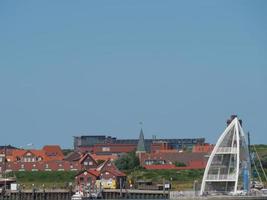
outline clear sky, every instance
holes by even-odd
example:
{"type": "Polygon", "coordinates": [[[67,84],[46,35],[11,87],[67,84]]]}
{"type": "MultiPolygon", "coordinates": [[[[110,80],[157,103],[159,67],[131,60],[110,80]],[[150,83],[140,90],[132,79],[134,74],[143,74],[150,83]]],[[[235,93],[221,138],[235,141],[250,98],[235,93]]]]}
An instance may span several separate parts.
{"type": "Polygon", "coordinates": [[[251,132],[253,143],[267,143],[267,0],[219,1],[210,0],[200,1],[142,1],[64,1],[33,1],[0,1],[0,125],[1,145],[10,144],[20,147],[32,142],[38,148],[46,144],[59,144],[64,148],[72,147],[73,141],[72,136],[86,134],[103,134],[115,136],[119,138],[138,138],[140,127],[139,122],[142,121],[145,138],[151,138],[153,134],[160,138],[178,138],[205,137],[208,142],[215,142],[224,129],[226,119],[235,112],[243,119],[245,130],[251,132]]]}

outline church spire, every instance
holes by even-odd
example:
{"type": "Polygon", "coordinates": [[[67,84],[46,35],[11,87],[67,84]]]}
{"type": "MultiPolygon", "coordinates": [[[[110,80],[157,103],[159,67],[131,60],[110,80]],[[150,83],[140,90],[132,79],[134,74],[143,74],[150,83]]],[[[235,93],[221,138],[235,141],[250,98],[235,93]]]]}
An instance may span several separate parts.
{"type": "Polygon", "coordinates": [[[137,149],[136,153],[145,153],[146,152],[145,147],[144,136],[142,128],[141,129],[139,136],[139,139],[137,147],[137,149]]]}

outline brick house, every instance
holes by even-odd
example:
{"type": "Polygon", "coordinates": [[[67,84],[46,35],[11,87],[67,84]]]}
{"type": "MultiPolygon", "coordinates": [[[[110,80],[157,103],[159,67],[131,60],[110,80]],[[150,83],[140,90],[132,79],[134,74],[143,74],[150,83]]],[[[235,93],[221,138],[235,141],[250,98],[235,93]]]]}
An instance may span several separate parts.
{"type": "Polygon", "coordinates": [[[111,160],[107,160],[96,168],[94,169],[88,169],[84,170],[76,175],[75,180],[76,184],[79,188],[83,188],[85,186],[89,186],[89,189],[92,189],[97,186],[100,187],[100,183],[102,188],[108,189],[112,189],[119,188],[121,183],[121,185],[123,188],[126,180],[126,176],[123,172],[119,171],[112,161],[111,160]]]}
{"type": "Polygon", "coordinates": [[[193,146],[192,152],[197,153],[203,153],[203,152],[207,153],[211,153],[214,147],[214,145],[212,144],[205,143],[203,144],[197,144],[193,146]]]}
{"type": "Polygon", "coordinates": [[[139,158],[140,160],[140,164],[147,169],[178,169],[176,170],[183,169],[203,169],[206,167],[207,159],[207,153],[202,153],[182,152],[177,152],[169,151],[171,152],[166,151],[166,152],[149,153],[145,153],[141,154],[139,158]]]}
{"type": "Polygon", "coordinates": [[[96,184],[96,182],[99,178],[100,173],[98,171],[90,169],[91,170],[84,170],[78,173],[75,177],[75,181],[76,185],[80,187],[81,188],[83,188],[85,186],[89,186],[91,188],[95,186],[96,184]]]}

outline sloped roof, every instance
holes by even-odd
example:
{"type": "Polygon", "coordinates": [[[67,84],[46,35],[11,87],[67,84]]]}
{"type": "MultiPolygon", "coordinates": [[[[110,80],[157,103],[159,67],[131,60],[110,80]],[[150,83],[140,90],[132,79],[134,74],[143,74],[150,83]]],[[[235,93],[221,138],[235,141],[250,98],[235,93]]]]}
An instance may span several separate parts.
{"type": "Polygon", "coordinates": [[[126,174],[118,170],[105,170],[102,172],[108,172],[116,176],[126,176],[126,174]]]}
{"type": "Polygon", "coordinates": [[[206,158],[207,153],[201,153],[183,152],[155,152],[157,153],[143,154],[141,156],[141,163],[144,164],[144,161],[147,160],[165,160],[167,163],[170,162],[174,163],[175,161],[180,162],[182,162],[188,165],[190,161],[200,160],[207,161],[207,156],[206,158]]]}
{"type": "Polygon", "coordinates": [[[85,154],[80,158],[79,163],[82,163],[85,159],[89,157],[95,164],[96,166],[97,164],[93,157],[88,153],[87,153],[85,154]]]}
{"type": "Polygon", "coordinates": [[[100,174],[101,173],[93,169],[88,169],[90,170],[83,170],[78,173],[75,177],[80,176],[78,175],[85,173],[83,172],[87,172],[91,174],[96,177],[98,177],[100,174]]]}
{"type": "Polygon", "coordinates": [[[47,145],[43,147],[43,151],[44,151],[46,156],[51,160],[63,160],[64,156],[62,151],[59,145],[47,145]]]}
{"type": "Polygon", "coordinates": [[[82,155],[80,152],[75,151],[70,153],[64,158],[64,160],[71,161],[77,161],[81,159],[82,155]]]}
{"type": "Polygon", "coordinates": [[[115,160],[119,157],[116,155],[103,155],[91,154],[91,155],[94,159],[94,160],[98,161],[96,160],[105,160],[103,161],[110,160],[115,160]]]}

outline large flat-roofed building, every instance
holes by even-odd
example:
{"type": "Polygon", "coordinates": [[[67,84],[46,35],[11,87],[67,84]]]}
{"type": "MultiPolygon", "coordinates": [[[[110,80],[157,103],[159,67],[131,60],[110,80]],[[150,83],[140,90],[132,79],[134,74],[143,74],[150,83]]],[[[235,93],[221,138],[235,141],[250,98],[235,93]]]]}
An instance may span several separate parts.
{"type": "MultiPolygon", "coordinates": [[[[81,136],[75,136],[74,139],[74,150],[78,150],[82,148],[88,148],[92,147],[97,144],[103,144],[101,145],[108,144],[117,144],[119,147],[120,143],[122,146],[129,145],[129,146],[136,145],[136,148],[137,147],[139,139],[117,139],[116,137],[112,137],[103,135],[85,135],[81,136]]],[[[179,150],[184,148],[187,149],[192,149],[193,146],[197,144],[201,144],[200,145],[205,143],[205,138],[187,138],[175,139],[177,138],[169,139],[157,139],[153,138],[155,139],[144,139],[144,143],[146,151],[150,152],[151,146],[154,143],[160,142],[164,142],[168,143],[169,148],[179,150]]]]}

